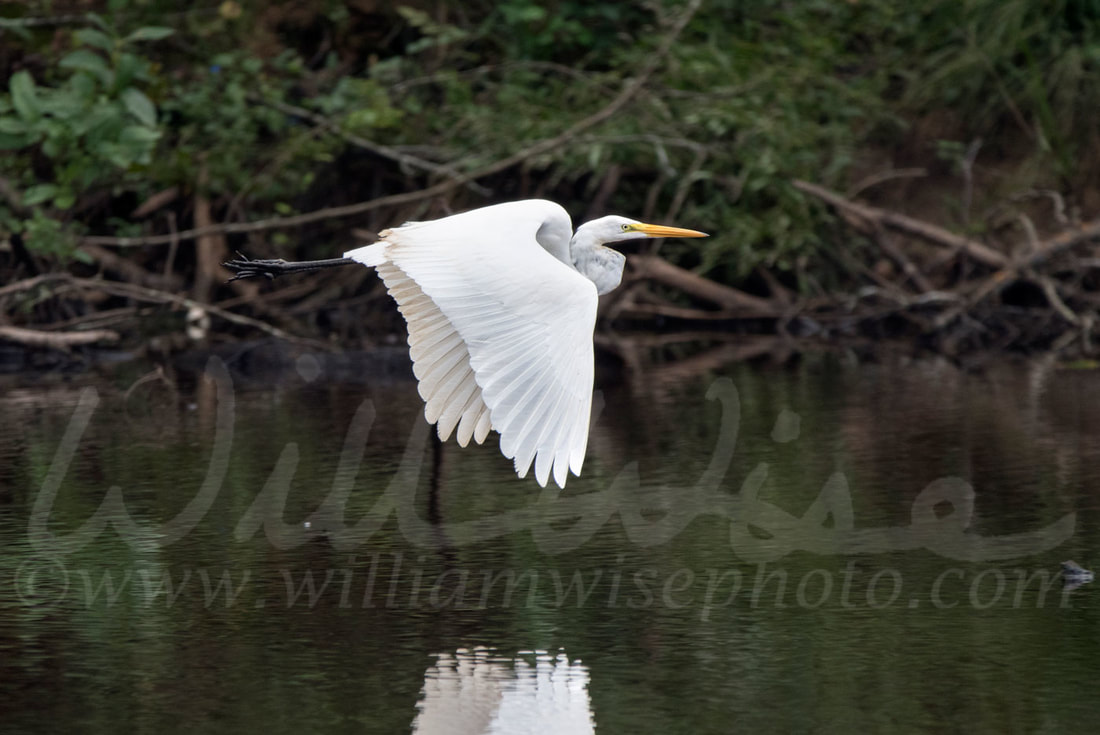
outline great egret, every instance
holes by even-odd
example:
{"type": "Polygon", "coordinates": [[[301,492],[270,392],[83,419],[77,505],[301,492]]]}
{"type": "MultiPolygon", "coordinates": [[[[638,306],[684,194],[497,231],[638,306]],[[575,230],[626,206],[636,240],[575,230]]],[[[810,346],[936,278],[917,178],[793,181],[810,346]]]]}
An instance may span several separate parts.
{"type": "Polygon", "coordinates": [[[455,432],[458,444],[482,443],[492,429],[500,433],[500,449],[523,479],[534,462],[536,481],[545,488],[551,473],[558,486],[564,488],[570,470],[579,476],[587,447],[594,373],[593,334],[599,296],[620,285],[626,257],[602,244],[634,238],[707,236],[699,231],[643,223],[620,216],[606,216],[573,228],[565,208],[546,200],[526,200],[493,205],[431,221],[412,222],[381,232],[378,242],[345,253],[343,258],[295,263],[278,260],[234,260],[225,264],[240,278],[267,276],[358,263],[375,268],[408,324],[410,352],[428,423],[435,424],[442,442],[455,432]]]}

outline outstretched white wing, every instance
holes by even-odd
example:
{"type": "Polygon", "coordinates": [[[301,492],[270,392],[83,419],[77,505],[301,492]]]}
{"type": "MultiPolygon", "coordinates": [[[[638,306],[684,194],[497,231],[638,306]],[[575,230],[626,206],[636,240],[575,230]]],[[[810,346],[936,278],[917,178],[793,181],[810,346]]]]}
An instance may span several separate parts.
{"type": "MultiPolygon", "coordinates": [[[[531,216],[531,209],[502,205],[434,221],[410,224],[382,233],[383,240],[344,255],[377,269],[408,323],[410,351],[428,422],[438,424],[439,437],[445,441],[456,428],[459,443],[482,442],[492,428],[500,433],[502,454],[514,460],[516,472],[523,478],[534,461],[536,480],[545,487],[552,470],[557,485],[564,487],[569,469],[579,475],[586,450],[593,383],[593,334],[598,296],[592,282],[548,253],[535,239],[543,220],[531,216]]],[[[565,211],[554,205],[542,214],[567,218],[565,211]]]]}

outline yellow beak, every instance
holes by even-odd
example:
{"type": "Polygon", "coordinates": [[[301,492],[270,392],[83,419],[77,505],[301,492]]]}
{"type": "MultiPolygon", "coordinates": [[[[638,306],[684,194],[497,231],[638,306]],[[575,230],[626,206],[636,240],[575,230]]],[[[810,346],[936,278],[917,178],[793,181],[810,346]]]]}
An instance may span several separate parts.
{"type": "Polygon", "coordinates": [[[706,233],[689,229],[667,226],[651,224],[639,224],[632,226],[635,230],[643,233],[650,237],[669,237],[692,238],[705,237],[710,236],[706,233]]]}

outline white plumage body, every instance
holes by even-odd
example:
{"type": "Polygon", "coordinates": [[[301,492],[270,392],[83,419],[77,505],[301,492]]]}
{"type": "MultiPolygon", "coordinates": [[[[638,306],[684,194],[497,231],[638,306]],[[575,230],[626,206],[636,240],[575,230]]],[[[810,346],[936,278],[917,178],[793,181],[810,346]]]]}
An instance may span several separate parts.
{"type": "Polygon", "coordinates": [[[484,208],[434,221],[409,223],[383,232],[380,241],[344,255],[376,269],[408,324],[410,351],[427,421],[438,424],[439,437],[444,441],[457,429],[458,444],[482,443],[493,428],[501,434],[501,453],[514,460],[516,472],[523,478],[534,461],[536,480],[545,487],[551,472],[558,486],[565,486],[568,469],[579,475],[586,451],[593,381],[593,335],[598,297],[594,283],[541,246],[535,236],[547,219],[560,220],[571,234],[568,213],[552,202],[517,202],[484,208]]]}
{"type": "Polygon", "coordinates": [[[538,483],[544,487],[551,476],[563,488],[570,471],[579,476],[588,440],[594,370],[593,337],[599,295],[619,286],[626,258],[601,243],[643,237],[703,237],[704,233],[609,216],[586,223],[573,232],[569,215],[560,205],[539,199],[494,205],[428,222],[412,222],[382,232],[377,243],[344,253],[344,257],[375,268],[408,324],[410,354],[428,422],[436,424],[441,441],[454,433],[460,445],[484,441],[492,429],[499,432],[501,453],[512,459],[519,477],[525,477],[533,462],[538,483]]]}

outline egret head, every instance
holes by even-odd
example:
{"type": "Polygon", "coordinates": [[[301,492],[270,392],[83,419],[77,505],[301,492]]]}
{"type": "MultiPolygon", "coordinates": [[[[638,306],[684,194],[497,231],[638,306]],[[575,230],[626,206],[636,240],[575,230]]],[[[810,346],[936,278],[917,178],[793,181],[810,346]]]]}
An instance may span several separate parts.
{"type": "Polygon", "coordinates": [[[583,224],[577,230],[577,235],[585,234],[598,244],[631,239],[665,237],[683,237],[687,238],[706,237],[706,233],[688,229],[643,223],[639,221],[616,215],[610,215],[583,224]]]}
{"type": "Polygon", "coordinates": [[[573,237],[570,249],[576,269],[594,282],[600,295],[607,293],[620,285],[626,257],[610,248],[603,247],[604,243],[643,238],[668,237],[707,237],[706,233],[688,229],[643,223],[626,217],[611,215],[590,221],[578,227],[573,237]]]}

